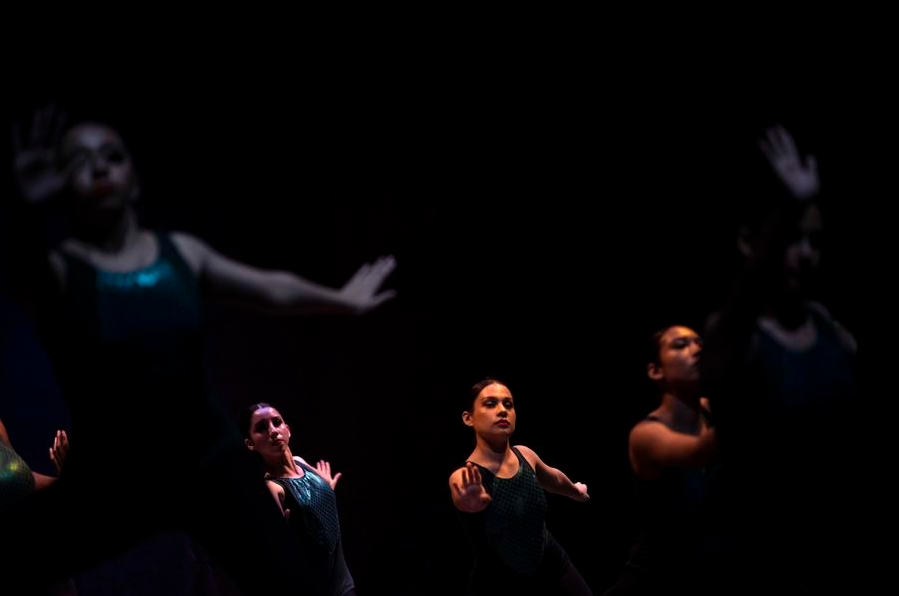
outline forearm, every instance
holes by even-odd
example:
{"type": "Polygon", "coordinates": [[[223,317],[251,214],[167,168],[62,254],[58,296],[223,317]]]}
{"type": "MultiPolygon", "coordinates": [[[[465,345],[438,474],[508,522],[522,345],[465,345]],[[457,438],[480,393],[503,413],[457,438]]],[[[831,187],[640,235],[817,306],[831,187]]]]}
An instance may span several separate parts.
{"type": "Polygon", "coordinates": [[[542,482],[543,487],[549,492],[563,496],[576,499],[581,495],[574,482],[561,470],[555,469],[546,474],[542,482]]]}
{"type": "Polygon", "coordinates": [[[36,490],[40,491],[52,486],[52,484],[56,482],[57,478],[53,476],[46,475],[36,472],[31,472],[34,478],[36,490]]]}
{"type": "Polygon", "coordinates": [[[268,312],[310,314],[349,314],[353,312],[338,290],[303,278],[291,272],[275,270],[257,270],[245,276],[243,283],[225,279],[219,280],[210,280],[216,297],[227,302],[239,302],[253,306],[268,312]]]}

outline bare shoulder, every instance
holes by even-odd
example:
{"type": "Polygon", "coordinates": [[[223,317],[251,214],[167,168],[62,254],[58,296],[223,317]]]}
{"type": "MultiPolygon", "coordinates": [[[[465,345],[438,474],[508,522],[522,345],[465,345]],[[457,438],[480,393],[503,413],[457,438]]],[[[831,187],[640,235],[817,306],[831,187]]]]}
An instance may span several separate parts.
{"type": "Polygon", "coordinates": [[[209,245],[204,241],[195,235],[182,231],[175,230],[168,233],[172,243],[194,272],[198,274],[201,270],[204,262],[210,251],[209,245]]]}
{"type": "Polygon", "coordinates": [[[51,250],[48,255],[48,263],[51,271],[56,282],[60,288],[65,287],[66,273],[66,269],[65,260],[62,254],[59,250],[51,250]]]}
{"type": "Polygon", "coordinates": [[[661,432],[665,432],[669,429],[664,423],[659,420],[645,418],[638,421],[634,424],[629,432],[629,443],[632,445],[639,444],[656,436],[661,432]]]}
{"type": "Polygon", "coordinates": [[[531,456],[536,456],[536,452],[532,449],[524,445],[518,444],[512,446],[519,451],[522,455],[526,457],[531,456]]]}
{"type": "Polygon", "coordinates": [[[831,312],[826,306],[819,302],[810,300],[807,304],[809,309],[815,312],[825,320],[831,324],[844,350],[849,354],[853,355],[857,352],[858,344],[854,334],[847,329],[842,323],[834,319],[831,312]]]}
{"type": "Polygon", "coordinates": [[[179,250],[185,251],[208,250],[209,247],[207,243],[197,236],[191,233],[179,230],[173,230],[167,233],[172,241],[179,250]]]}
{"type": "Polygon", "coordinates": [[[818,314],[824,318],[829,321],[833,321],[832,315],[830,311],[823,303],[816,301],[809,301],[806,303],[809,309],[814,311],[818,314]]]}
{"type": "Polygon", "coordinates": [[[524,445],[514,445],[514,448],[518,450],[521,454],[528,462],[531,466],[536,468],[537,464],[541,462],[541,459],[536,452],[532,449],[524,445]]]}

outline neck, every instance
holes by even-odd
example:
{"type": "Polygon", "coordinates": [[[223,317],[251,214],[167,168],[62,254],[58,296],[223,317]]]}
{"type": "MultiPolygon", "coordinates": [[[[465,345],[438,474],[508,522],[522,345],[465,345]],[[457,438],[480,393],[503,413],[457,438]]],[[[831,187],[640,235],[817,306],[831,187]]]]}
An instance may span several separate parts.
{"type": "Polygon", "coordinates": [[[127,207],[120,212],[109,214],[109,221],[91,224],[86,223],[76,228],[76,238],[83,243],[91,245],[93,248],[105,253],[119,253],[138,242],[142,231],[138,223],[136,215],[131,207],[127,207]]]}
{"type": "Polygon", "coordinates": [[[293,454],[288,446],[286,446],[277,458],[270,461],[265,461],[265,470],[267,474],[273,477],[287,477],[296,475],[298,471],[297,465],[293,458],[293,454]]]}
{"type": "Polygon", "coordinates": [[[507,439],[491,441],[489,439],[478,437],[476,447],[471,456],[478,455],[485,460],[501,462],[511,447],[507,439]]]}
{"type": "Polygon", "coordinates": [[[695,389],[669,390],[663,393],[659,411],[665,413],[672,427],[683,432],[693,432],[699,429],[702,415],[701,397],[695,389]]]}
{"type": "Polygon", "coordinates": [[[764,311],[764,315],[775,321],[783,328],[789,330],[796,329],[805,323],[808,316],[804,298],[797,293],[791,293],[780,296],[777,300],[772,301],[764,311]]]}

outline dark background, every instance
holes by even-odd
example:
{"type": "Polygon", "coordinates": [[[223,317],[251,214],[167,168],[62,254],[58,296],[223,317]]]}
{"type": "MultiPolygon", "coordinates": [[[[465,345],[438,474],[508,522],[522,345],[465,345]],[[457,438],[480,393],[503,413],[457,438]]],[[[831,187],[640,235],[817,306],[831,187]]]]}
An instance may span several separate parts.
{"type": "MultiPolygon", "coordinates": [[[[548,525],[598,594],[613,581],[627,552],[633,520],[625,441],[631,425],[652,408],[643,383],[642,343],[654,329],[674,321],[700,328],[704,317],[720,303],[737,265],[732,210],[766,183],[756,141],[766,126],[780,121],[793,131],[801,148],[816,153],[824,184],[840,199],[830,205],[823,300],[859,337],[865,357],[894,332],[886,313],[894,187],[895,131],[877,50],[804,42],[778,52],[698,50],[650,35],[615,44],[554,28],[550,34],[491,36],[489,31],[441,35],[336,37],[317,45],[280,31],[211,44],[182,35],[183,53],[136,42],[52,49],[52,69],[16,68],[4,124],[28,120],[33,109],[49,102],[115,123],[132,146],[145,187],[141,206],[146,223],[194,232],[227,255],[264,267],[286,269],[338,287],[364,262],[392,253],[400,264],[388,282],[399,298],[363,318],[290,319],[212,306],[209,373],[214,389],[231,409],[259,400],[275,402],[294,429],[293,450],[308,460],[327,459],[344,475],[337,489],[347,558],[361,593],[459,594],[471,559],[448,494],[447,477],[469,454],[474,440],[460,418],[465,390],[486,373],[508,380],[516,399],[520,422],[515,438],[591,489],[587,506],[550,495],[548,525]]],[[[5,308],[2,416],[17,448],[37,470],[47,470],[46,449],[53,430],[67,421],[48,370],[20,312],[5,308]]],[[[859,418],[875,420],[881,404],[867,397],[859,418]]],[[[754,49],[771,41],[762,34],[754,49]]]]}

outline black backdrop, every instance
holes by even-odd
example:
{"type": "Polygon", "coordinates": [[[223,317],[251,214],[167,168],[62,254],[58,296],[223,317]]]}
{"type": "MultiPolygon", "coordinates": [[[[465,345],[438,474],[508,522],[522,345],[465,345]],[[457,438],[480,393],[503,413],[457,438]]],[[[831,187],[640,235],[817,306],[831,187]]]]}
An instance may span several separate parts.
{"type": "MultiPolygon", "coordinates": [[[[468,569],[468,552],[450,504],[446,477],[470,452],[472,438],[460,419],[460,400],[469,385],[488,372],[508,380],[518,400],[519,424],[516,439],[591,488],[588,506],[550,496],[550,527],[598,593],[613,580],[626,553],[633,519],[625,445],[630,424],[647,411],[639,349],[646,335],[662,324],[675,321],[697,326],[721,299],[737,263],[729,214],[734,203],[750,197],[761,171],[755,141],[765,125],[781,121],[795,132],[800,145],[816,153],[825,183],[846,199],[833,206],[824,300],[858,335],[864,350],[892,332],[880,316],[890,299],[882,280],[890,248],[883,208],[891,202],[892,130],[880,82],[851,60],[833,61],[821,53],[804,69],[774,57],[714,67],[661,51],[655,59],[633,64],[574,43],[547,52],[500,44],[481,54],[418,46],[379,52],[369,42],[344,53],[332,46],[307,55],[283,37],[257,47],[140,58],[128,69],[100,59],[100,69],[61,66],[62,77],[50,79],[24,69],[11,94],[7,121],[26,119],[32,108],[51,102],[113,121],[124,130],[143,174],[142,209],[148,223],[195,232],[226,254],[262,266],[292,270],[323,283],[339,285],[364,261],[392,252],[400,264],[387,284],[400,292],[397,300],[361,319],[288,319],[216,307],[211,310],[209,373],[214,389],[233,411],[258,399],[277,403],[294,428],[294,451],[311,460],[326,458],[345,475],[338,487],[346,554],[361,593],[456,594],[468,569]]],[[[67,419],[20,312],[7,308],[2,418],[35,469],[45,469],[46,437],[67,419]]]]}

